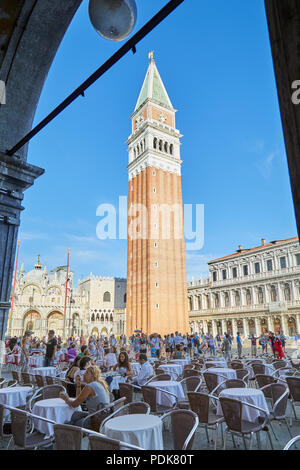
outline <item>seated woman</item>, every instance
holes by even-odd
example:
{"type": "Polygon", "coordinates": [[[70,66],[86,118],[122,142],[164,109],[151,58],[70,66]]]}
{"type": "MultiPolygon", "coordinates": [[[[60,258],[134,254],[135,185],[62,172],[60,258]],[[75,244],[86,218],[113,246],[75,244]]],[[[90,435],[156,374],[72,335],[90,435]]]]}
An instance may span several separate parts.
{"type": "Polygon", "coordinates": [[[74,383],[76,383],[76,377],[79,376],[82,384],[83,381],[84,383],[84,376],[87,368],[91,366],[92,365],[91,358],[87,356],[84,356],[80,358],[79,363],[79,370],[77,370],[74,374],[74,383]]]}
{"type": "Polygon", "coordinates": [[[104,358],[104,367],[110,369],[116,365],[118,361],[117,362],[116,353],[116,349],[115,347],[111,347],[106,354],[104,358]]]}
{"type": "Polygon", "coordinates": [[[74,383],[74,376],[76,372],[80,370],[79,366],[79,362],[81,358],[80,356],[76,356],[76,357],[73,362],[70,366],[66,373],[65,380],[68,382],[74,383]]]}
{"type": "Polygon", "coordinates": [[[113,368],[113,371],[117,371],[118,372],[122,375],[132,378],[133,374],[133,372],[127,353],[122,351],[119,355],[118,362],[113,368]]]}
{"type": "Polygon", "coordinates": [[[89,412],[79,412],[77,411],[73,413],[70,424],[77,426],[82,426],[84,419],[91,414],[99,410],[110,403],[110,396],[107,383],[102,379],[100,369],[96,366],[90,366],[86,371],[84,375],[84,381],[86,384],[82,391],[80,377],[77,375],[76,381],[77,391],[75,400],[70,399],[68,395],[62,392],[61,391],[60,396],[70,407],[75,408],[80,406],[84,401],[89,412]]]}
{"type": "Polygon", "coordinates": [[[175,352],[173,354],[173,359],[181,359],[183,358],[183,354],[181,350],[181,348],[179,344],[177,344],[175,348],[175,352]]]}

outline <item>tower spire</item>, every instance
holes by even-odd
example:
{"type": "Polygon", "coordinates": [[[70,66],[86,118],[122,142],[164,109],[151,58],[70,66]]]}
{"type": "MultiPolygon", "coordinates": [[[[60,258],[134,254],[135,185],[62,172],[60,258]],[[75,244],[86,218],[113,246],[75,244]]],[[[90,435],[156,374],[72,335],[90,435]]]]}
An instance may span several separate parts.
{"type": "Polygon", "coordinates": [[[147,72],[140,94],[136,105],[135,110],[136,111],[149,99],[155,103],[172,110],[174,109],[165,87],[158,70],[154,58],[154,51],[150,51],[148,55],[150,61],[147,72]]]}

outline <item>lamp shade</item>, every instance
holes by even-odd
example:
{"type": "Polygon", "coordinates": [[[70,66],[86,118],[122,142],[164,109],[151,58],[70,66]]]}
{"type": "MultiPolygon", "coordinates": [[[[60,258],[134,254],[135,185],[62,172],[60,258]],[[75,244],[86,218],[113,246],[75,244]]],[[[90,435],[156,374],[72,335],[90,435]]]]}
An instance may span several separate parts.
{"type": "Polygon", "coordinates": [[[117,41],[121,41],[127,37],[132,31],[135,25],[137,17],[137,9],[135,0],[90,0],[89,5],[89,14],[92,25],[101,36],[107,39],[117,41]]]}

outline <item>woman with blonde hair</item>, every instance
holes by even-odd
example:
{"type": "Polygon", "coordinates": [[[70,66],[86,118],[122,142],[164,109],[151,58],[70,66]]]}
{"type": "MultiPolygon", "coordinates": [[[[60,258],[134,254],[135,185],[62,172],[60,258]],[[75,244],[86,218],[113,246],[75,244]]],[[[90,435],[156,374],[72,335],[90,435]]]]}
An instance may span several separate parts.
{"type": "Polygon", "coordinates": [[[83,380],[86,385],[82,390],[81,385],[81,380],[79,374],[76,378],[76,399],[72,399],[65,393],[60,393],[60,397],[72,408],[76,408],[86,401],[87,412],[79,412],[77,411],[73,413],[70,424],[80,427],[86,417],[102,408],[110,403],[110,395],[107,382],[102,378],[100,369],[97,366],[93,365],[86,369],[83,380]]]}

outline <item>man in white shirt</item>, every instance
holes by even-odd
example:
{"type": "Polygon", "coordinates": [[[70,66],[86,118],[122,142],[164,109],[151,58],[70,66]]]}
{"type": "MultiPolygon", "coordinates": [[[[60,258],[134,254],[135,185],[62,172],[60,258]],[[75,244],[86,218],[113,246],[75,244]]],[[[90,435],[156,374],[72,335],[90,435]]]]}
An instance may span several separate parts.
{"type": "Polygon", "coordinates": [[[153,368],[147,359],[147,355],[142,353],[141,353],[139,357],[139,362],[141,366],[139,373],[133,382],[134,385],[143,386],[154,374],[153,368]]]}
{"type": "Polygon", "coordinates": [[[183,339],[180,333],[176,332],[175,331],[175,336],[174,340],[175,346],[183,342],[183,339]]]}

